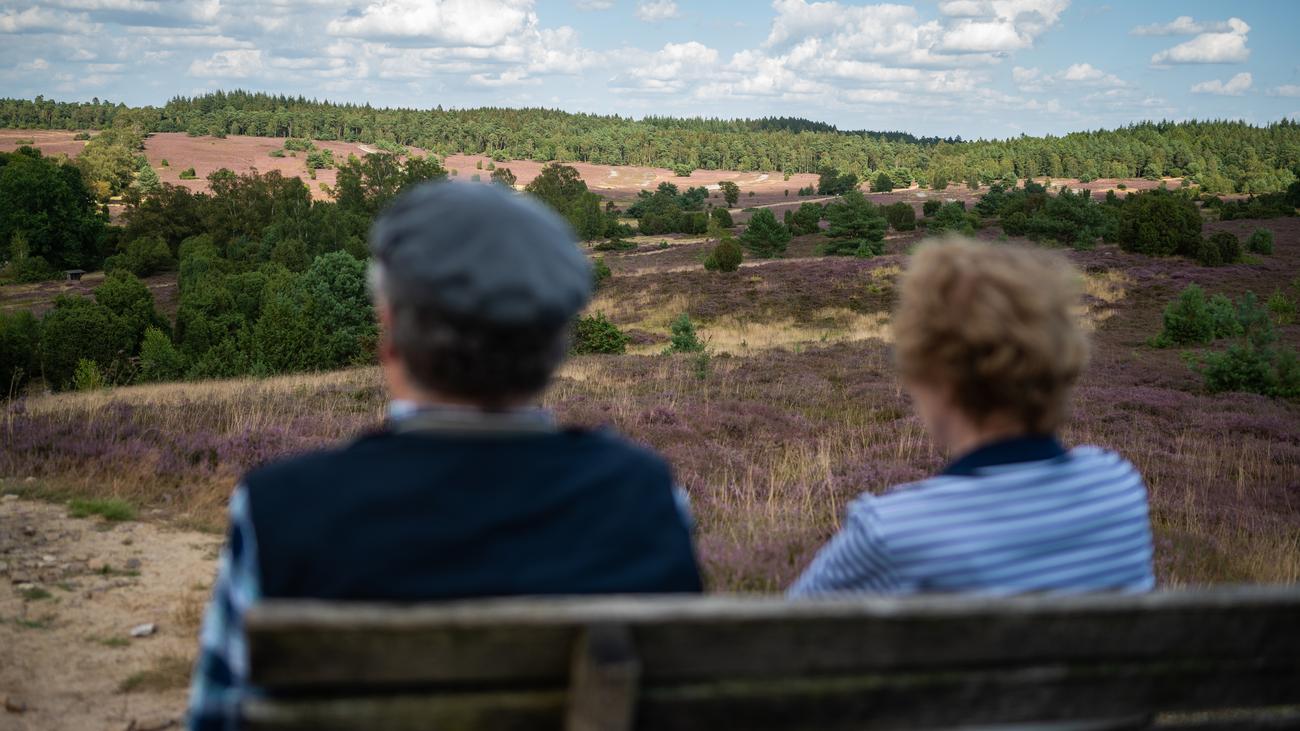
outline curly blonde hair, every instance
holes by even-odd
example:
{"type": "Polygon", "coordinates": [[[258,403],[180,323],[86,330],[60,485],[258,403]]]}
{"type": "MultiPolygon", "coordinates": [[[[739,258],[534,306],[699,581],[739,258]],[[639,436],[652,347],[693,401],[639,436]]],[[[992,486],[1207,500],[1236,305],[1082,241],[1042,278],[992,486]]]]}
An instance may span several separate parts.
{"type": "Polygon", "coordinates": [[[895,353],[900,373],[905,380],[950,388],[955,405],[980,425],[994,415],[1017,419],[1028,432],[1047,434],[1057,429],[1065,419],[1069,394],[1089,359],[1089,344],[1074,311],[1079,301],[1080,276],[1064,257],[1048,251],[1008,245],[993,246],[964,239],[949,239],[925,244],[913,258],[902,282],[900,299],[894,320],[895,353]]]}

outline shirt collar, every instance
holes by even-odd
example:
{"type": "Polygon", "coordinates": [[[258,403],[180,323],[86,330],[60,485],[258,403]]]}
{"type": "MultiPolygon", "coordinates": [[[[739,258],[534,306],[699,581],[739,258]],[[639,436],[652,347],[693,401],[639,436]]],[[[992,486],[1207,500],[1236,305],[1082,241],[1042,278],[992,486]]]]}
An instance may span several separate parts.
{"type": "Polygon", "coordinates": [[[388,409],[388,425],[391,430],[400,433],[420,432],[485,434],[549,433],[556,431],[555,419],[548,410],[537,407],[520,408],[501,411],[486,411],[470,407],[443,405],[432,406],[398,399],[390,402],[388,409]]]}
{"type": "Polygon", "coordinates": [[[1053,435],[1027,435],[997,441],[978,447],[955,460],[944,470],[943,475],[976,476],[983,469],[1003,465],[1052,460],[1064,456],[1067,452],[1053,435]]]}

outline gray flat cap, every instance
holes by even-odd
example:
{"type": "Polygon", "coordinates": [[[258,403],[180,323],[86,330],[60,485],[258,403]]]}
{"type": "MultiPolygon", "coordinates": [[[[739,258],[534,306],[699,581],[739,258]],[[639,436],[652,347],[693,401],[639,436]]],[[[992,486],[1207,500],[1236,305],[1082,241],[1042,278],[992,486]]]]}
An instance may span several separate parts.
{"type": "Polygon", "coordinates": [[[383,268],[385,287],[390,296],[430,304],[450,314],[507,326],[559,325],[573,318],[587,303],[594,287],[589,263],[577,247],[575,235],[565,220],[541,202],[494,185],[439,181],[421,184],[400,196],[376,221],[371,231],[371,252],[383,268]]]}

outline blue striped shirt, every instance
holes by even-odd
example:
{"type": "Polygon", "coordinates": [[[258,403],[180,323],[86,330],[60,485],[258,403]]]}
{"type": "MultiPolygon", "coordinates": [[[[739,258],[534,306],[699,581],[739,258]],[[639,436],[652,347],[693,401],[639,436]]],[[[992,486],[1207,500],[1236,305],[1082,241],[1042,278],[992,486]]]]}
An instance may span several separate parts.
{"type": "Polygon", "coordinates": [[[883,496],[863,495],[850,503],[844,525],[789,590],[791,597],[844,592],[899,594],[926,592],[969,592],[993,595],[1106,591],[1142,592],[1154,588],[1153,555],[1146,486],[1134,467],[1116,453],[1087,445],[1065,452],[1051,438],[1022,438],[987,447],[955,463],[943,475],[897,487],[883,496]]]}

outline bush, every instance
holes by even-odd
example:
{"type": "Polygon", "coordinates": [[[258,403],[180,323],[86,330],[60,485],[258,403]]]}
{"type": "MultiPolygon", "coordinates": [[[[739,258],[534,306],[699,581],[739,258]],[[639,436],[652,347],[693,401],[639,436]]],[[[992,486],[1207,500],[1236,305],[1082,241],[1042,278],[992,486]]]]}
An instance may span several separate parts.
{"type": "Polygon", "coordinates": [[[930,217],[936,214],[941,209],[943,204],[942,201],[934,199],[930,199],[923,202],[922,208],[924,217],[930,217]]]}
{"type": "Polygon", "coordinates": [[[817,203],[805,202],[792,212],[788,212],[790,227],[793,235],[807,235],[821,232],[820,222],[825,212],[824,207],[817,203]]]}
{"type": "Polygon", "coordinates": [[[95,361],[88,359],[79,359],[73,377],[73,388],[77,391],[92,391],[101,389],[105,386],[105,382],[95,361]]]}
{"type": "Polygon", "coordinates": [[[322,149],[309,152],[306,158],[306,165],[309,170],[325,169],[334,167],[335,163],[332,151],[328,149],[322,149]]]}
{"type": "Polygon", "coordinates": [[[1251,235],[1247,240],[1246,249],[1252,253],[1266,255],[1271,255],[1274,250],[1274,234],[1270,229],[1258,228],[1251,235]]]}
{"type": "Polygon", "coordinates": [[[771,209],[763,208],[754,212],[741,238],[741,242],[750,253],[761,258],[770,258],[782,256],[792,236],[790,231],[777,220],[771,209]]]}
{"type": "Polygon", "coordinates": [[[105,371],[112,372],[114,364],[127,353],[129,334],[115,315],[106,307],[88,298],[80,297],[60,296],[51,310],[46,313],[41,323],[41,361],[45,378],[53,388],[60,389],[73,385],[74,375],[81,360],[92,360],[105,371]]]}
{"type": "Polygon", "coordinates": [[[179,179],[184,180],[192,180],[197,179],[195,168],[191,167],[184,170],[179,173],[179,179]]]}
{"type": "Polygon", "coordinates": [[[1199,253],[1203,249],[1201,236],[1202,220],[1200,212],[1191,198],[1184,194],[1159,189],[1128,196],[1121,207],[1116,233],[1117,239],[1124,250],[1154,256],[1181,255],[1200,259],[1199,253]]]}
{"type": "Polygon", "coordinates": [[[1242,257],[1242,246],[1237,236],[1229,232],[1220,231],[1210,235],[1209,240],[1218,250],[1220,261],[1224,264],[1238,263],[1242,257]]]}
{"type": "Polygon", "coordinates": [[[1199,244],[1195,253],[1194,258],[1201,266],[1214,267],[1223,265],[1222,251],[1217,243],[1208,238],[1204,238],[1199,244]]]}
{"type": "Polygon", "coordinates": [[[39,364],[40,330],[39,323],[29,311],[21,310],[12,313],[0,312],[0,399],[14,395],[36,373],[39,364]]]}
{"type": "Polygon", "coordinates": [[[928,224],[927,228],[930,233],[953,232],[969,235],[973,235],[979,220],[976,214],[966,212],[964,205],[959,202],[951,202],[943,205],[928,224]]]}
{"type": "Polygon", "coordinates": [[[670,326],[671,336],[669,345],[664,352],[665,354],[680,353],[696,353],[705,351],[705,344],[699,340],[695,327],[688,314],[683,313],[672,322],[670,326]]]}
{"type": "Polygon", "coordinates": [[[574,327],[573,336],[570,352],[574,354],[624,354],[630,338],[613,324],[607,320],[603,313],[596,314],[579,318],[574,327]]]}
{"type": "Polygon", "coordinates": [[[598,288],[613,275],[603,257],[596,257],[593,261],[592,267],[594,287],[598,288]]]}
{"type": "Polygon", "coordinates": [[[1294,322],[1297,312],[1297,306],[1295,301],[1291,299],[1282,291],[1275,291],[1267,301],[1267,308],[1275,323],[1281,326],[1287,326],[1294,322]]]}
{"type": "Polygon", "coordinates": [[[831,255],[848,255],[867,257],[883,254],[885,248],[883,241],[887,223],[881,209],[868,200],[860,192],[854,191],[844,195],[840,202],[827,206],[826,213],[830,224],[827,234],[830,240],[821,248],[821,253],[831,255]]]}
{"type": "Polygon", "coordinates": [[[148,327],[145,332],[140,350],[140,367],[136,378],[140,382],[159,382],[181,380],[187,371],[187,363],[185,357],[175,346],[167,335],[157,327],[148,327]]]}
{"type": "Polygon", "coordinates": [[[688,164],[677,164],[672,167],[675,177],[690,177],[694,170],[694,167],[688,164]]]}
{"type": "Polygon", "coordinates": [[[885,217],[891,227],[898,231],[911,231],[916,229],[916,219],[915,210],[911,204],[900,201],[884,207],[885,217]]]}
{"type": "Polygon", "coordinates": [[[731,215],[726,208],[715,207],[710,214],[714,223],[721,228],[728,229],[733,228],[735,224],[731,215]]]}
{"type": "Polygon", "coordinates": [[[176,269],[177,262],[172,256],[170,248],[164,240],[154,236],[134,240],[128,244],[122,253],[111,257],[104,263],[107,271],[123,270],[140,277],[149,276],[157,273],[176,269]]]}
{"type": "Polygon", "coordinates": [[[87,132],[83,131],[75,134],[73,139],[76,141],[86,141],[91,139],[91,135],[87,132]]]}
{"type": "Polygon", "coordinates": [[[603,252],[612,252],[632,250],[636,248],[636,243],[617,237],[601,242],[592,247],[594,251],[603,252]]]}
{"type": "Polygon", "coordinates": [[[871,185],[872,192],[891,192],[894,188],[894,184],[892,179],[886,172],[881,171],[871,185]]]}
{"type": "Polygon", "coordinates": [[[294,151],[310,151],[316,149],[314,142],[308,139],[287,138],[284,142],[283,149],[294,151]]]}
{"type": "Polygon", "coordinates": [[[734,272],[740,267],[743,259],[743,250],[734,237],[728,235],[723,237],[704,260],[704,268],[709,271],[734,272]]]}
{"type": "Polygon", "coordinates": [[[286,157],[285,151],[281,148],[276,148],[269,153],[269,156],[275,158],[282,158],[286,157]]]}
{"type": "Polygon", "coordinates": [[[1203,290],[1194,283],[1184,289],[1176,300],[1164,308],[1163,315],[1163,329],[1154,342],[1161,347],[1173,345],[1208,344],[1215,339],[1216,331],[1215,319],[1203,290]]]}
{"type": "Polygon", "coordinates": [[[166,321],[156,312],[154,297],[148,287],[135,276],[125,271],[114,271],[94,291],[95,301],[105,307],[117,317],[124,330],[132,352],[141,341],[147,329],[151,327],[166,328],[166,321]]]}

